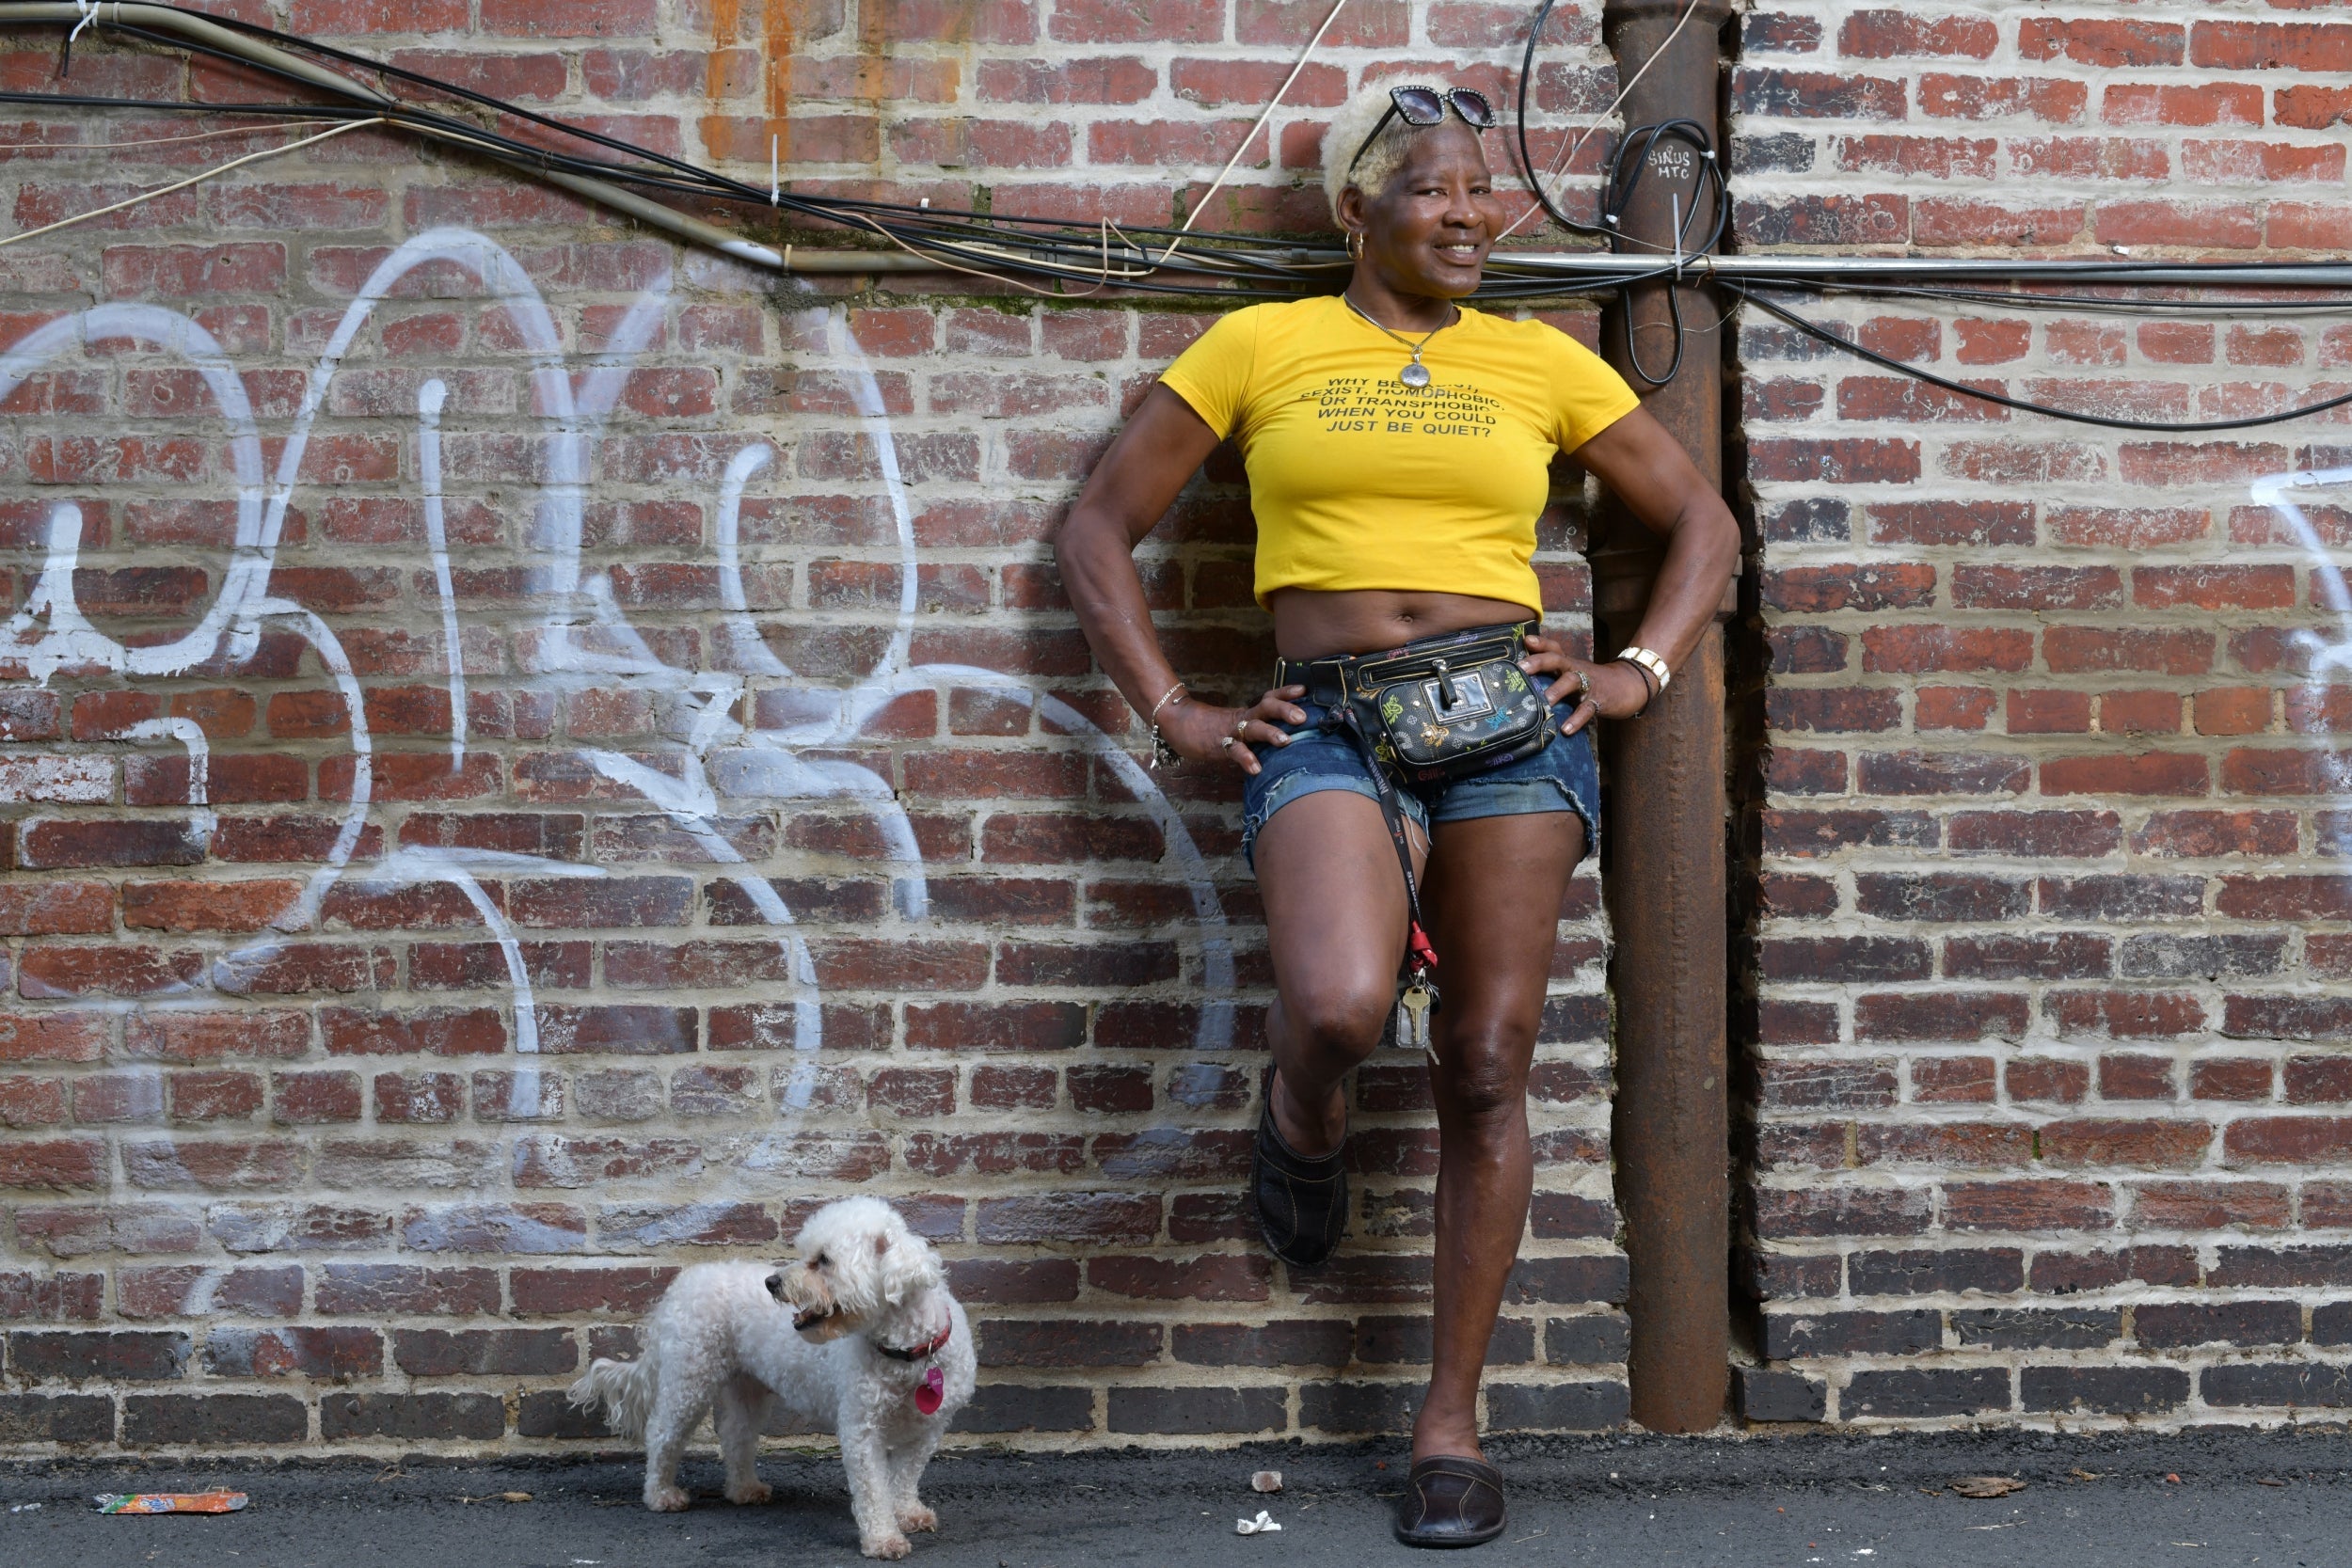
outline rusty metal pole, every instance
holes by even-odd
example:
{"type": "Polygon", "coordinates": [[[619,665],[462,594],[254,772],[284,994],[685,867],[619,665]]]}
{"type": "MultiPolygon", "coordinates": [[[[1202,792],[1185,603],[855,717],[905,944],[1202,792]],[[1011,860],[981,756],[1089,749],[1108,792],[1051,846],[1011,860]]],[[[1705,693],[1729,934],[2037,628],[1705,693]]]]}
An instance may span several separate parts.
{"type": "MultiPolygon", "coordinates": [[[[1652,1432],[1691,1433],[1714,1428],[1724,1412],[1729,1372],[1729,1162],[1727,1111],[1724,657],[1720,622],[1642,720],[1604,727],[1612,790],[1604,884],[1615,945],[1610,972],[1616,1015],[1613,1139],[1618,1203],[1626,1224],[1629,1275],[1631,1415],[1652,1432]]],[[[1622,105],[1628,130],[1685,118],[1706,127],[1721,156],[1719,31],[1730,13],[1729,0],[1606,0],[1601,26],[1623,81],[1649,63],[1622,105]]],[[[1723,483],[1723,377],[1721,335],[1705,330],[1685,338],[1680,368],[1664,387],[1646,382],[1635,369],[1621,314],[1612,307],[1603,316],[1603,351],[1713,483],[1723,483]]],[[[1605,508],[1593,563],[1597,640],[1604,656],[1632,641],[1663,550],[1656,537],[1613,503],[1605,508]]],[[[1693,158],[1667,155],[1646,170],[1619,225],[1628,238],[1672,251],[1675,208],[1712,199],[1697,181],[1693,158]]],[[[1643,364],[1661,371],[1674,354],[1664,284],[1634,293],[1633,328],[1643,364]]],[[[1705,329],[1716,320],[1707,290],[1681,288],[1683,325],[1705,329]]]]}

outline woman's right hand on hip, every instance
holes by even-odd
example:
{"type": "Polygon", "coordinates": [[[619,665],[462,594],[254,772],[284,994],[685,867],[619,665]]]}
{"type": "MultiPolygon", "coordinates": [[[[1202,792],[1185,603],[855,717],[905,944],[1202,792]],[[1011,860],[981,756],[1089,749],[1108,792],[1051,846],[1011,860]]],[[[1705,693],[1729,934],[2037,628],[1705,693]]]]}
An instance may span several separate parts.
{"type": "Polygon", "coordinates": [[[1303,724],[1308,715],[1295,702],[1306,694],[1304,686],[1293,685],[1270,689],[1256,704],[1243,708],[1185,702],[1163,712],[1159,730],[1171,748],[1186,761],[1228,760],[1251,776],[1262,770],[1258,752],[1288,745],[1292,737],[1283,726],[1303,724]]]}

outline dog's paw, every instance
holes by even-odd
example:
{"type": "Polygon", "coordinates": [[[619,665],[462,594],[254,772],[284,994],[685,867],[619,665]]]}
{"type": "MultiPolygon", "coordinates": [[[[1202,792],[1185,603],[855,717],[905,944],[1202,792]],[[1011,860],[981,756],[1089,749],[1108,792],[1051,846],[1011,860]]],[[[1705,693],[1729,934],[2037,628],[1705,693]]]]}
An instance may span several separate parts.
{"type": "Polygon", "coordinates": [[[932,1532],[938,1529],[938,1519],[934,1510],[918,1503],[911,1507],[898,1511],[896,1516],[899,1528],[906,1532],[932,1532]]]}
{"type": "Polygon", "coordinates": [[[683,1512],[689,1508],[691,1499],[686,1490],[674,1486],[647,1490],[645,1500],[647,1508],[656,1512],[683,1512]]]}
{"type": "Polygon", "coordinates": [[[862,1540],[861,1546],[863,1555],[869,1558],[888,1560],[904,1559],[911,1551],[910,1544],[903,1534],[893,1533],[888,1535],[862,1540]]]}
{"type": "Polygon", "coordinates": [[[763,1482],[755,1481],[741,1488],[730,1486],[724,1494],[730,1502],[739,1505],[756,1505],[769,1503],[772,1495],[771,1486],[763,1482]]]}

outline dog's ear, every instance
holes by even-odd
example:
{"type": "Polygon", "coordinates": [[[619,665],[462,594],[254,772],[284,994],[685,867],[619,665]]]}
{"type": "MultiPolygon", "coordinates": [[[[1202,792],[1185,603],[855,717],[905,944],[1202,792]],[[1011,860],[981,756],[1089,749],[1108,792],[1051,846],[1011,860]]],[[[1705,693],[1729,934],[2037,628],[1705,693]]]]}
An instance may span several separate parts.
{"type": "Polygon", "coordinates": [[[884,1233],[876,1237],[877,1262],[882,1297],[890,1307],[901,1306],[912,1293],[939,1281],[940,1274],[929,1247],[910,1233],[894,1238],[884,1233]]]}

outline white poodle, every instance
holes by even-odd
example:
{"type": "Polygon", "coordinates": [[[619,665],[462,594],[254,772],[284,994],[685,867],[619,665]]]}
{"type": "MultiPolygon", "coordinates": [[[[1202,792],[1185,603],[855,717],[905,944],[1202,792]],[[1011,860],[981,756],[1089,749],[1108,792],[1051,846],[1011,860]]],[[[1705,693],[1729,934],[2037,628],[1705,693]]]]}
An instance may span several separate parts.
{"type": "Polygon", "coordinates": [[[829,1204],[813,1216],[796,1239],[802,1260],[781,1271],[747,1262],[697,1264],[681,1272],[642,1327],[642,1356],[632,1363],[597,1358],[568,1392],[573,1404],[602,1407],[615,1431],[647,1445],[644,1504],[655,1511],[682,1511],[690,1501],[674,1478],[684,1442],[712,1410],[725,1462],[726,1497],[737,1504],[764,1503],[771,1490],[756,1478],[756,1444],[774,1402],[837,1433],[863,1552],[867,1557],[900,1559],[910,1550],[905,1532],[936,1529],[937,1517],[917,1497],[920,1477],[947,1425],[974,1391],[976,1358],[966,1314],[946,1289],[938,1257],[890,1207],[874,1197],[854,1197],[829,1204]]]}

